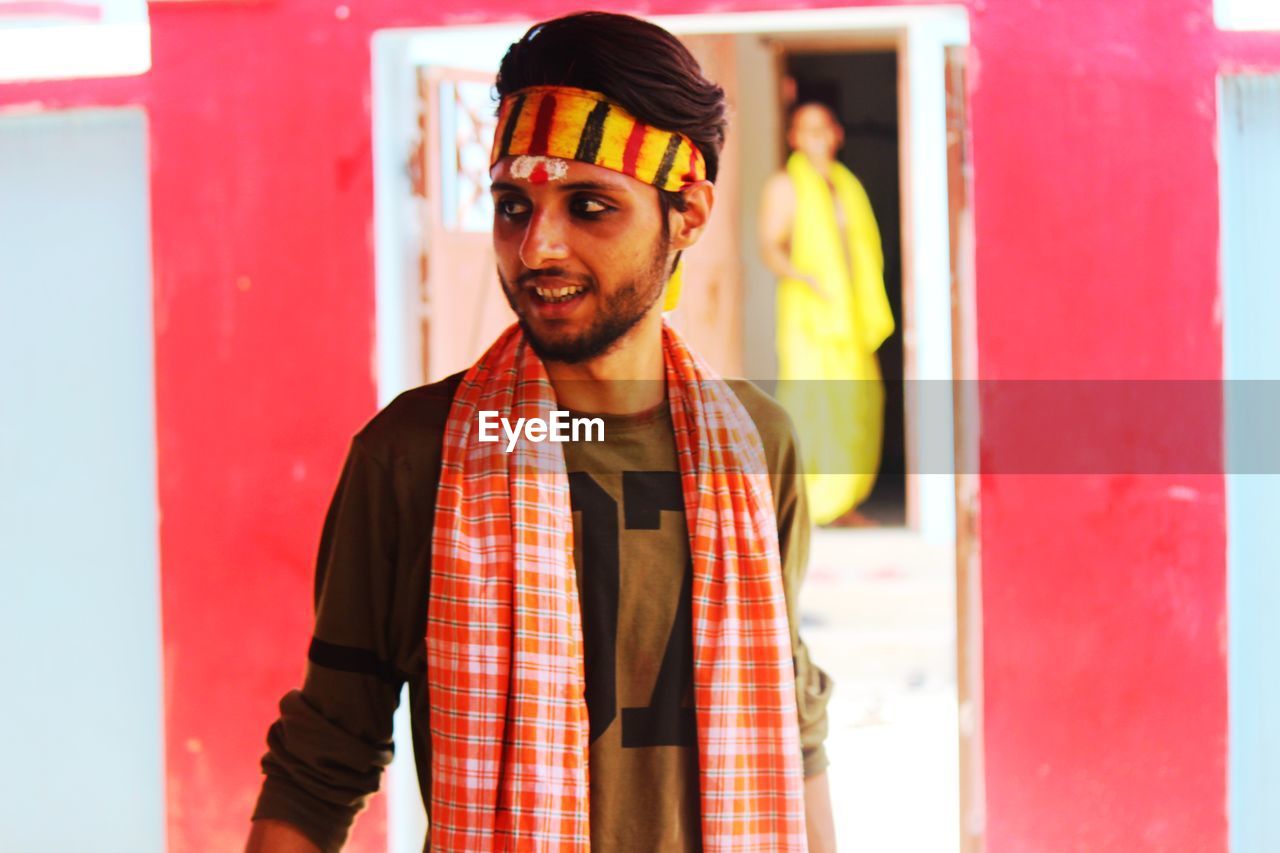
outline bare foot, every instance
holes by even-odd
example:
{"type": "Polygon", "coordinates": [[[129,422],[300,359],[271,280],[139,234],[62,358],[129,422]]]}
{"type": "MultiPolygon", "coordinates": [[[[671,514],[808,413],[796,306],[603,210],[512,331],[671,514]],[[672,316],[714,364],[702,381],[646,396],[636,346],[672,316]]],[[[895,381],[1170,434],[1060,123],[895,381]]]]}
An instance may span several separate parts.
{"type": "Polygon", "coordinates": [[[855,507],[830,522],[825,526],[829,527],[846,528],[867,528],[880,526],[879,522],[863,514],[855,507]]]}

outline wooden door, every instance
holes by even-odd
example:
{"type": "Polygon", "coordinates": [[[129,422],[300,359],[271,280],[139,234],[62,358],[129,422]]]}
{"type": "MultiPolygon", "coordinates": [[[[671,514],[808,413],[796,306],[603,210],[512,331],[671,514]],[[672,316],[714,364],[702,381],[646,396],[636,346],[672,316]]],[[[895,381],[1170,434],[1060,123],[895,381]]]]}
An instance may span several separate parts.
{"type": "Polygon", "coordinates": [[[419,267],[422,326],[423,377],[431,382],[470,366],[514,318],[502,293],[496,273],[492,244],[492,205],[489,193],[489,154],[496,121],[496,105],[492,98],[493,73],[426,66],[418,71],[421,140],[417,191],[423,202],[425,237],[419,267]]]}
{"type": "Polygon", "coordinates": [[[980,542],[979,535],[978,416],[975,294],[973,284],[973,229],[971,195],[971,164],[966,105],[966,47],[949,47],[946,51],[946,119],[952,321],[954,433],[956,501],[957,688],[960,711],[960,850],[964,853],[979,853],[984,848],[985,816],[983,741],[980,542]]]}

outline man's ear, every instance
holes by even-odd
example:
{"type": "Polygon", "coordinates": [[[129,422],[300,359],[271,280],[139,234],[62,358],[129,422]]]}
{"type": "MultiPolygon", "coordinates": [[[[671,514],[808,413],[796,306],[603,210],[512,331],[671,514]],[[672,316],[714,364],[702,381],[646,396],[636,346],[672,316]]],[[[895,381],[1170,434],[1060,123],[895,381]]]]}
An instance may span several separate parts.
{"type": "Polygon", "coordinates": [[[692,183],[680,191],[685,203],[685,211],[670,208],[670,221],[671,249],[679,251],[693,246],[701,236],[707,226],[714,203],[714,186],[710,181],[705,180],[692,183]]]}

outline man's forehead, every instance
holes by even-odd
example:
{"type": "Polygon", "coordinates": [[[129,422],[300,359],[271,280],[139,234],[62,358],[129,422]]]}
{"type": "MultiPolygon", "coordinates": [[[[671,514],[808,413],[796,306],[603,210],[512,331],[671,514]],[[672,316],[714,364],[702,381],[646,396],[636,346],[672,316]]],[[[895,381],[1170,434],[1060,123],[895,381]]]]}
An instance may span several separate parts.
{"type": "Polygon", "coordinates": [[[631,191],[647,185],[629,176],[607,168],[580,161],[562,158],[532,155],[504,156],[490,170],[492,182],[523,186],[596,184],[602,188],[620,191],[631,191]]]}
{"type": "Polygon", "coordinates": [[[803,125],[808,128],[821,127],[838,127],[834,116],[825,105],[810,103],[797,108],[792,119],[793,126],[798,127],[803,125]]]}

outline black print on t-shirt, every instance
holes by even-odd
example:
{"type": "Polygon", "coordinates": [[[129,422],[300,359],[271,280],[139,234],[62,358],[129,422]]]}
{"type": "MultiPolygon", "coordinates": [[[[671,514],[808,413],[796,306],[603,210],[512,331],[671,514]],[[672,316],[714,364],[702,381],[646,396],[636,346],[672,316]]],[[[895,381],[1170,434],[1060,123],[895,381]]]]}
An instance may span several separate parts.
{"type": "MultiPolygon", "coordinates": [[[[617,716],[616,655],[620,576],[618,502],[588,474],[574,471],[569,477],[572,510],[581,512],[582,585],[581,589],[586,697],[592,743],[607,730],[617,716]]],[[[681,706],[692,680],[692,558],[686,564],[677,609],[649,706],[622,709],[622,747],[696,746],[695,709],[681,706]]],[[[632,471],[623,473],[623,512],[627,530],[658,530],[662,511],[684,512],[680,473],[668,471],[632,471]]]]}

